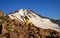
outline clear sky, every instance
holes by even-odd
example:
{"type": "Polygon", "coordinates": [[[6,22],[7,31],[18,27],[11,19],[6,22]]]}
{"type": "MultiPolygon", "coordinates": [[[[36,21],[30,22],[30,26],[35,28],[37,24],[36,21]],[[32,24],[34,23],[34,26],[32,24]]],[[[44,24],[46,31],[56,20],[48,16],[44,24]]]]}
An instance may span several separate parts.
{"type": "Polygon", "coordinates": [[[42,15],[45,16],[52,18],[60,19],[60,0],[0,0],[0,10],[1,10],[6,14],[11,13],[9,12],[13,12],[22,8],[23,9],[30,9],[36,12],[37,13],[42,15]]]}

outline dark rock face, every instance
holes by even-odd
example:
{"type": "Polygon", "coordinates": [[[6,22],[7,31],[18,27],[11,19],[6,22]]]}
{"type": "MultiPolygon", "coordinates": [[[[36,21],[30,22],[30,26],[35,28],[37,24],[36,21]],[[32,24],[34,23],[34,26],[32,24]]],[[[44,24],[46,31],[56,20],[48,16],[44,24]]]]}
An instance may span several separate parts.
{"type": "Polygon", "coordinates": [[[60,26],[60,19],[58,22],[59,28],[60,26]]]}
{"type": "Polygon", "coordinates": [[[2,34],[2,25],[0,25],[0,34],[2,34]]]}

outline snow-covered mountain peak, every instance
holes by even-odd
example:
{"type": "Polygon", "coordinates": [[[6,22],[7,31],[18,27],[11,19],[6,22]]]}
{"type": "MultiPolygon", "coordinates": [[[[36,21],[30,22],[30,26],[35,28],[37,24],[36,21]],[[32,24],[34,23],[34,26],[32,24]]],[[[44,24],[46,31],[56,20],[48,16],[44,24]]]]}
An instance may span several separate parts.
{"type": "Polygon", "coordinates": [[[25,18],[26,15],[28,17],[30,22],[32,22],[32,24],[33,24],[37,27],[45,29],[50,29],[60,32],[60,27],[58,25],[56,20],[51,19],[41,16],[40,16],[32,11],[30,10],[24,9],[22,9],[17,11],[13,14],[9,14],[8,16],[13,19],[16,19],[20,21],[26,21],[25,18]],[[54,23],[53,24],[53,22],[54,22],[54,23]]]}
{"type": "Polygon", "coordinates": [[[19,14],[23,15],[27,13],[27,10],[25,9],[21,9],[20,11],[19,9],[19,14]]]}

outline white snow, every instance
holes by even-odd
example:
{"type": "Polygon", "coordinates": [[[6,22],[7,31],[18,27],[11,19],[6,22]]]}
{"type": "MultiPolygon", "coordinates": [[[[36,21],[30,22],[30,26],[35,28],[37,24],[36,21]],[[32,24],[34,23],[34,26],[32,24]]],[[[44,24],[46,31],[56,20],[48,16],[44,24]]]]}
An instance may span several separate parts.
{"type": "Polygon", "coordinates": [[[36,18],[32,17],[34,18],[30,18],[30,21],[37,27],[39,27],[45,29],[50,29],[60,32],[60,27],[58,27],[58,25],[54,23],[53,23],[48,19],[43,19],[37,15],[36,14],[36,18]]]}
{"type": "Polygon", "coordinates": [[[7,15],[11,18],[13,19],[15,18],[10,15],[7,15]]]}
{"type": "Polygon", "coordinates": [[[9,17],[11,17],[12,19],[16,19],[17,18],[17,19],[20,19],[22,21],[24,20],[21,17],[22,14],[24,16],[24,13],[29,19],[36,27],[43,28],[43,29],[51,29],[60,32],[60,27],[58,27],[58,24],[53,23],[49,19],[46,19],[46,18],[42,18],[35,14],[33,12],[32,14],[29,14],[32,18],[30,18],[27,14],[28,13],[27,10],[25,10],[23,11],[23,9],[19,10],[19,13],[14,13],[14,14],[12,14],[13,16],[9,15],[9,17]],[[32,16],[34,15],[35,17],[32,16]],[[12,17],[15,16],[15,17],[12,17]],[[33,15],[32,15],[33,14],[33,15]]]}

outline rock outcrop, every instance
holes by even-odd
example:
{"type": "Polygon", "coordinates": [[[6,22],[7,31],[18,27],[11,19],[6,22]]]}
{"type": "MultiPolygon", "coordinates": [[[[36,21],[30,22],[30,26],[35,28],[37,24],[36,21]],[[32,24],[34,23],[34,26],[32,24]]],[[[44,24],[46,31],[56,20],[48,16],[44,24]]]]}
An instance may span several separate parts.
{"type": "Polygon", "coordinates": [[[2,11],[0,9],[0,16],[3,16],[4,15],[2,11]]]}

